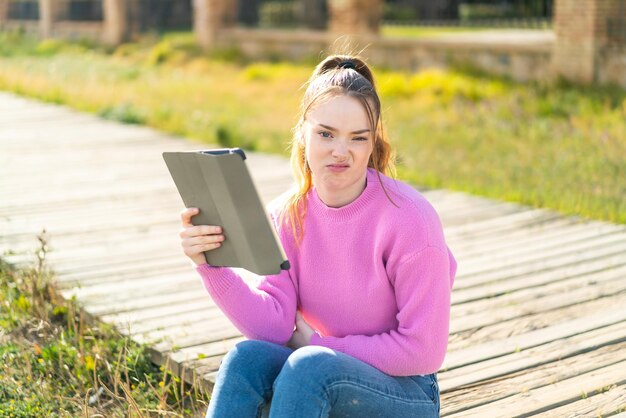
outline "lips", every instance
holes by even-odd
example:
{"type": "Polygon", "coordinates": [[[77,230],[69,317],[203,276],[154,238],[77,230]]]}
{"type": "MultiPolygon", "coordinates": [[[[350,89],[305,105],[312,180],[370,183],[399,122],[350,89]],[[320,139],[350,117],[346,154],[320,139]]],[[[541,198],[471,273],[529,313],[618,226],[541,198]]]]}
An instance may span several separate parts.
{"type": "Polygon", "coordinates": [[[332,172],[338,173],[346,171],[349,167],[348,165],[342,164],[334,164],[332,165],[328,165],[327,168],[332,172]]]}

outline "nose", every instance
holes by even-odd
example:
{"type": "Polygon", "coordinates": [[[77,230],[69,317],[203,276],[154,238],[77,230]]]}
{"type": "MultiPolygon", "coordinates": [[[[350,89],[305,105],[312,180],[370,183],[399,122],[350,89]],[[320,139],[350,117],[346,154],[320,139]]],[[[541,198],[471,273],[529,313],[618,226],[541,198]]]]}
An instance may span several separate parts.
{"type": "Polygon", "coordinates": [[[332,151],[332,155],[336,160],[341,161],[347,159],[348,155],[348,148],[344,141],[336,141],[332,151]]]}

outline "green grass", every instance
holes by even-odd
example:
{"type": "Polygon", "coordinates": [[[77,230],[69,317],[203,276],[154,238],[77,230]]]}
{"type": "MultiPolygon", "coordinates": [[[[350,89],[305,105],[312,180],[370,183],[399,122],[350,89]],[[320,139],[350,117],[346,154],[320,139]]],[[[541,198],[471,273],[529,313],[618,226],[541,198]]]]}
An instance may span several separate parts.
{"type": "Polygon", "coordinates": [[[117,333],[112,326],[88,321],[74,300],[64,300],[57,293],[52,275],[45,265],[46,246],[45,237],[39,236],[43,246],[37,253],[39,260],[36,266],[19,270],[13,269],[0,259],[0,392],[0,417],[76,417],[80,416],[133,417],[162,416],[176,417],[204,416],[210,395],[198,385],[189,386],[164,368],[153,365],[146,348],[117,333]]]}
{"type": "MultiPolygon", "coordinates": [[[[383,104],[385,123],[398,154],[400,177],[427,188],[444,188],[556,210],[564,213],[626,224],[626,91],[616,87],[579,87],[560,82],[553,85],[538,83],[517,83],[505,78],[490,77],[470,70],[428,71],[413,74],[374,67],[383,104]]],[[[0,34],[0,89],[76,108],[128,123],[140,123],[202,142],[269,152],[285,155],[302,93],[300,89],[312,70],[314,61],[299,63],[247,61],[237,49],[215,51],[210,55],[202,54],[189,33],[175,33],[108,50],[93,45],[48,41],[41,43],[18,34],[0,34]]]]}
{"type": "Polygon", "coordinates": [[[421,26],[413,26],[391,25],[381,26],[381,35],[389,37],[406,37],[427,38],[463,34],[468,33],[472,34],[477,32],[492,31],[498,28],[488,27],[443,27],[435,26],[431,27],[421,26]]]}

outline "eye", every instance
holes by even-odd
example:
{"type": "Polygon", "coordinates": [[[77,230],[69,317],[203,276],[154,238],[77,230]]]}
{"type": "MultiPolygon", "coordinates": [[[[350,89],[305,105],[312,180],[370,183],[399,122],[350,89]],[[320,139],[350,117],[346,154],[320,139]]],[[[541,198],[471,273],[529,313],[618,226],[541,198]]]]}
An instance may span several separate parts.
{"type": "Polygon", "coordinates": [[[356,137],[358,138],[354,138],[354,140],[359,141],[367,141],[368,139],[369,138],[361,137],[356,137]]]}
{"type": "Polygon", "coordinates": [[[317,133],[322,136],[324,138],[331,138],[331,136],[325,136],[324,134],[332,135],[329,133],[331,132],[325,131],[321,131],[317,133]]]}

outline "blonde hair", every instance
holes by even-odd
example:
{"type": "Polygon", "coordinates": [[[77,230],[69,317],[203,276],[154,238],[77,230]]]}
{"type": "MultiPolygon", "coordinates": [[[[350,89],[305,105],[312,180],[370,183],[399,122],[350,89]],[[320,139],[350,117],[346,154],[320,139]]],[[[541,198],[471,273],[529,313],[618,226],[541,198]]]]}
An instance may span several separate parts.
{"type": "MultiPolygon", "coordinates": [[[[386,134],[382,125],[380,100],[376,91],[373,75],[366,63],[358,56],[336,54],[327,57],[317,65],[307,83],[308,85],[301,102],[299,119],[292,130],[291,151],[291,165],[296,184],[296,191],[288,197],[280,208],[279,217],[279,224],[283,225],[288,217],[295,242],[299,246],[304,235],[303,222],[306,215],[306,196],[312,187],[312,173],[305,156],[305,142],[303,132],[303,124],[308,113],[317,105],[331,98],[342,95],[355,98],[361,102],[368,116],[371,131],[375,133],[373,151],[368,162],[368,167],[374,168],[380,182],[380,173],[395,177],[394,156],[386,134]],[[347,64],[351,64],[346,69],[342,66],[347,64]]],[[[388,199],[395,205],[387,193],[383,186],[384,191],[388,199]]]]}

